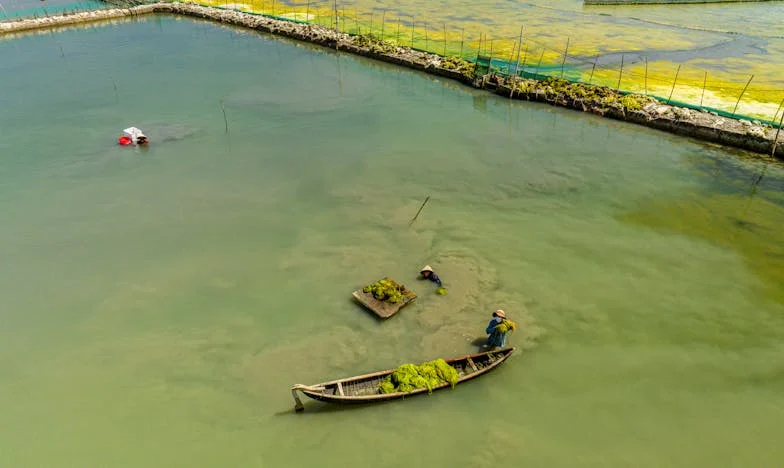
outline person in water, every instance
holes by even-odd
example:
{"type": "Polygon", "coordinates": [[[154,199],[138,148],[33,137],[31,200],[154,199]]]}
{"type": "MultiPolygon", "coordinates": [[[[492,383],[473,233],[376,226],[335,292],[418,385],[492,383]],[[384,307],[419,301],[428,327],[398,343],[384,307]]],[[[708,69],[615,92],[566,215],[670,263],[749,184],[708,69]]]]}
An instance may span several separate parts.
{"type": "Polygon", "coordinates": [[[492,349],[496,347],[504,347],[506,343],[506,334],[515,328],[508,326],[498,327],[506,322],[510,323],[506,318],[504,311],[499,309],[492,314],[493,317],[486,328],[486,334],[489,334],[486,346],[492,349]]]}
{"type": "Polygon", "coordinates": [[[424,279],[430,280],[435,283],[440,287],[443,287],[440,279],[429,265],[427,265],[421,269],[420,273],[424,279]]]}

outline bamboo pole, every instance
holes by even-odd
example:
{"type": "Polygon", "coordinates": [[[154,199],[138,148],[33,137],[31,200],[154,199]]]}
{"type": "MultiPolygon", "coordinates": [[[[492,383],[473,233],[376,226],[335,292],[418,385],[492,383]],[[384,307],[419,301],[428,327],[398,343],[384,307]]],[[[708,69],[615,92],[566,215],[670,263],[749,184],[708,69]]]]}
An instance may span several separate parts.
{"type": "Polygon", "coordinates": [[[704,106],[703,105],[705,91],[706,87],[707,79],[707,71],[705,71],[704,74],[704,81],[703,86],[700,103],[700,107],[704,106]]]}
{"type": "Polygon", "coordinates": [[[595,70],[598,60],[598,55],[597,55],[594,61],[592,68],[591,75],[590,73],[588,84],[590,85],[592,82],[592,78],[594,74],[595,70]]]}
{"type": "Polygon", "coordinates": [[[624,64],[625,55],[623,53],[622,56],[622,60],[620,66],[618,83],[616,89],[616,91],[619,91],[621,83],[624,64]]]}
{"type": "MultiPolygon", "coordinates": [[[[781,117],[779,121],[778,128],[774,137],[772,146],[771,157],[775,157],[776,150],[778,145],[778,140],[779,134],[781,130],[782,125],[784,122],[784,110],[781,117]]],[[[778,108],[781,109],[784,105],[784,100],[783,98],[778,108]]],[[[775,123],[775,114],[773,120],[775,123]]],[[[776,113],[778,115],[778,109],[776,113]]]]}
{"type": "Polygon", "coordinates": [[[518,41],[517,55],[516,60],[514,76],[517,77],[520,61],[520,51],[522,47],[522,42],[523,26],[521,26],[518,41]]]}
{"type": "Polygon", "coordinates": [[[751,82],[755,75],[751,75],[748,81],[740,94],[732,113],[733,118],[734,116],[736,111],[738,107],[742,97],[746,91],[751,82]]]}
{"type": "Polygon", "coordinates": [[[676,72],[675,77],[671,91],[667,101],[667,104],[669,104],[674,91],[681,66],[682,65],[678,65],[676,72]]]}
{"type": "Polygon", "coordinates": [[[564,73],[565,61],[566,61],[569,45],[570,39],[571,38],[567,37],[567,41],[563,57],[561,68],[561,74],[560,78],[563,79],[564,73]]]}

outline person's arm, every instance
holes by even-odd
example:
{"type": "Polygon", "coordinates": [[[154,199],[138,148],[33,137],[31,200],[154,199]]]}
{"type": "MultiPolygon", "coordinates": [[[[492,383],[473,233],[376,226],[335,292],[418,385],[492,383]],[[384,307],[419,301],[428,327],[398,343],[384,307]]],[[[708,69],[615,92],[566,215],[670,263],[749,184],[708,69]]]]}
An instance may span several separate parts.
{"type": "Polygon", "coordinates": [[[432,281],[436,283],[439,287],[442,287],[442,283],[440,279],[437,275],[433,273],[431,277],[432,281]]]}

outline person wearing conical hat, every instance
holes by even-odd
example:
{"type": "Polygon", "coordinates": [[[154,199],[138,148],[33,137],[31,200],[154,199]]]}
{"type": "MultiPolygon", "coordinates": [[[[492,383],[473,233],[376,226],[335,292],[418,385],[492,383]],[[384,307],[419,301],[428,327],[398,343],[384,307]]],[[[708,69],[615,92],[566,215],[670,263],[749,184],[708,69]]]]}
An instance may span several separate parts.
{"type": "Polygon", "coordinates": [[[514,329],[514,327],[499,327],[506,322],[511,323],[507,319],[504,311],[500,309],[491,314],[493,316],[486,329],[486,334],[489,334],[486,346],[491,349],[497,347],[504,347],[506,343],[506,336],[510,329],[514,329]]]}
{"type": "Polygon", "coordinates": [[[442,283],[440,279],[429,265],[427,265],[421,269],[420,273],[424,279],[427,279],[435,283],[440,287],[442,287],[442,283]]]}

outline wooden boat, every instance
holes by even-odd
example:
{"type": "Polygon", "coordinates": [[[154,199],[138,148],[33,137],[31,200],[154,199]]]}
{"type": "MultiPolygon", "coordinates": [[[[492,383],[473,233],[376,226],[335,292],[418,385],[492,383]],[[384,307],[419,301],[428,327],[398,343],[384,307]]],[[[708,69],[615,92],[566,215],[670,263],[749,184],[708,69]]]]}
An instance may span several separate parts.
{"type": "MultiPolygon", "coordinates": [[[[416,389],[411,392],[379,393],[379,383],[396,369],[388,370],[325,382],[310,386],[297,384],[290,389],[295,402],[295,411],[303,411],[304,407],[298,395],[298,391],[313,399],[330,403],[345,404],[365,404],[393,400],[429,392],[427,388],[416,389]]],[[[514,351],[514,347],[500,349],[448,359],[445,361],[457,370],[459,377],[457,385],[485,374],[501,365],[514,351]]],[[[450,387],[450,383],[445,383],[437,387],[433,387],[433,391],[450,387]]]]}
{"type": "MultiPolygon", "coordinates": [[[[403,292],[403,300],[397,303],[393,303],[377,300],[372,293],[366,293],[361,289],[353,292],[353,296],[358,302],[381,318],[388,318],[396,313],[411,302],[417,297],[414,292],[404,287],[403,292]]],[[[382,278],[399,286],[400,284],[388,277],[382,278]]]]}

